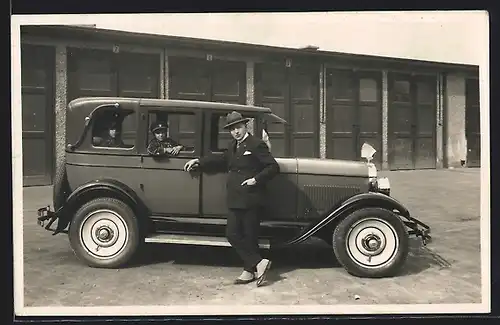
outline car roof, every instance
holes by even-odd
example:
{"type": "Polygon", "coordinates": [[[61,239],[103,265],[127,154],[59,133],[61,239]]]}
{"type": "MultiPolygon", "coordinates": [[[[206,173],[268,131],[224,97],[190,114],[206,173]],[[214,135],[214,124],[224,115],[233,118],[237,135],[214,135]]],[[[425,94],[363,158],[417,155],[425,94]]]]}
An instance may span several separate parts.
{"type": "Polygon", "coordinates": [[[166,99],[140,98],[114,97],[81,97],[70,102],[70,105],[73,109],[85,103],[93,102],[102,103],[110,103],[114,102],[119,103],[137,103],[142,107],[147,107],[152,106],[156,108],[165,108],[172,107],[179,108],[210,109],[232,111],[245,111],[249,112],[272,113],[271,109],[267,107],[261,107],[250,105],[235,104],[218,102],[201,101],[166,99]]]}

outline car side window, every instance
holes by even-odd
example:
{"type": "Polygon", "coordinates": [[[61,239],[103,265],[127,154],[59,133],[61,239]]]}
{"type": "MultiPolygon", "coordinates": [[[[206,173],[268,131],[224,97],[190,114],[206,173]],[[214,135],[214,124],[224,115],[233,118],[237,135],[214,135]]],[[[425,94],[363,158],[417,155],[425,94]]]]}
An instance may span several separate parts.
{"type": "MultiPolygon", "coordinates": [[[[211,113],[211,131],[210,144],[209,148],[211,152],[216,153],[225,151],[232,140],[229,130],[224,129],[224,125],[226,124],[226,119],[227,113],[211,113]]],[[[242,114],[244,117],[252,119],[248,122],[249,132],[254,135],[252,128],[256,128],[255,121],[255,116],[248,114],[242,114]]]]}
{"type": "Polygon", "coordinates": [[[151,149],[161,143],[169,150],[175,147],[180,146],[179,154],[194,154],[196,147],[196,138],[197,116],[191,112],[179,112],[155,111],[153,110],[148,112],[148,131],[146,147],[150,153],[151,149]]]}
{"type": "Polygon", "coordinates": [[[137,123],[135,111],[121,108],[114,110],[106,110],[98,113],[93,122],[91,132],[92,146],[98,148],[129,149],[134,148],[136,139],[136,127],[137,123]]]}

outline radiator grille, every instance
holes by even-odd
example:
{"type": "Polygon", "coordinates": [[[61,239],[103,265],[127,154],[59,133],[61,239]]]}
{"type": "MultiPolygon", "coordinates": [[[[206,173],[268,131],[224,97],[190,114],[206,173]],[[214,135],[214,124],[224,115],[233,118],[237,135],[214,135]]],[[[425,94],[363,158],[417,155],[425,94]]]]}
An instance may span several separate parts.
{"type": "Polygon", "coordinates": [[[313,210],[318,213],[323,213],[331,209],[334,205],[347,198],[361,192],[360,188],[356,186],[346,186],[324,185],[304,185],[304,196],[301,201],[303,209],[303,213],[307,213],[308,211],[313,210]]]}

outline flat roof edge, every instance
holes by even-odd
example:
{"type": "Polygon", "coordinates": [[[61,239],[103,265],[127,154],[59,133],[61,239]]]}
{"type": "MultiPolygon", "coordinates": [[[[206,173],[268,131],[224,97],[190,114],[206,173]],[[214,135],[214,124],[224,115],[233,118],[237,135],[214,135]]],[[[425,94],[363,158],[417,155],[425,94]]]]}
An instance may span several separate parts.
{"type": "Polygon", "coordinates": [[[449,69],[454,68],[460,70],[474,71],[479,72],[479,65],[460,63],[454,63],[395,57],[328,51],[290,48],[238,42],[207,39],[145,33],[133,32],[118,30],[69,25],[25,25],[21,27],[21,34],[37,36],[45,36],[65,38],[71,36],[91,37],[120,38],[127,42],[150,42],[160,47],[168,45],[191,46],[198,45],[215,48],[224,49],[235,49],[259,51],[273,53],[279,53],[285,55],[298,55],[316,57],[366,60],[380,63],[387,62],[395,62],[419,66],[432,67],[436,68],[440,67],[449,69]]]}

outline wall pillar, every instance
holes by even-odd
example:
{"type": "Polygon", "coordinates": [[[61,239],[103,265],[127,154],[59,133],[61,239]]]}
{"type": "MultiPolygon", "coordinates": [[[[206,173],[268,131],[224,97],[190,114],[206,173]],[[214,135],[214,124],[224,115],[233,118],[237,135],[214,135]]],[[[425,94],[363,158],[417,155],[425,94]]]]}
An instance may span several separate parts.
{"type": "Polygon", "coordinates": [[[160,82],[161,98],[164,99],[168,99],[169,97],[169,68],[167,51],[163,49],[161,56],[161,75],[160,82]]]}
{"type": "Polygon", "coordinates": [[[389,149],[388,140],[389,136],[388,131],[388,125],[389,117],[388,119],[389,111],[389,103],[388,80],[388,70],[384,70],[382,73],[382,170],[389,170],[389,149]]]}
{"type": "Polygon", "coordinates": [[[443,89],[443,75],[440,73],[437,78],[436,91],[437,96],[436,97],[437,102],[436,117],[436,168],[443,168],[444,164],[443,159],[444,154],[443,149],[443,89]]]}
{"type": "MultiPolygon", "coordinates": [[[[255,63],[252,61],[247,61],[246,64],[246,105],[255,105],[255,78],[254,74],[255,68],[255,63]]],[[[255,135],[254,130],[254,124],[252,119],[248,124],[249,129],[251,133],[255,135]]],[[[256,136],[260,137],[262,135],[256,135],[256,136]]],[[[271,141],[272,143],[272,138],[271,141]]]]}
{"type": "Polygon", "coordinates": [[[447,113],[444,123],[446,123],[446,132],[445,136],[446,140],[446,150],[445,154],[448,167],[462,167],[462,162],[466,162],[467,150],[467,144],[465,130],[465,122],[466,118],[465,109],[466,102],[465,93],[465,77],[457,75],[448,74],[446,82],[446,101],[447,105],[446,109],[447,113]]]}
{"type": "Polygon", "coordinates": [[[66,136],[65,132],[66,128],[66,118],[67,96],[67,49],[65,45],[56,45],[55,64],[55,122],[54,126],[55,140],[55,173],[54,178],[56,182],[62,178],[64,169],[65,161],[66,136]]]}
{"type": "Polygon", "coordinates": [[[319,124],[319,140],[320,158],[325,159],[326,157],[326,144],[327,140],[326,129],[326,95],[325,97],[326,89],[326,68],[324,64],[320,65],[319,84],[319,124]]]}

